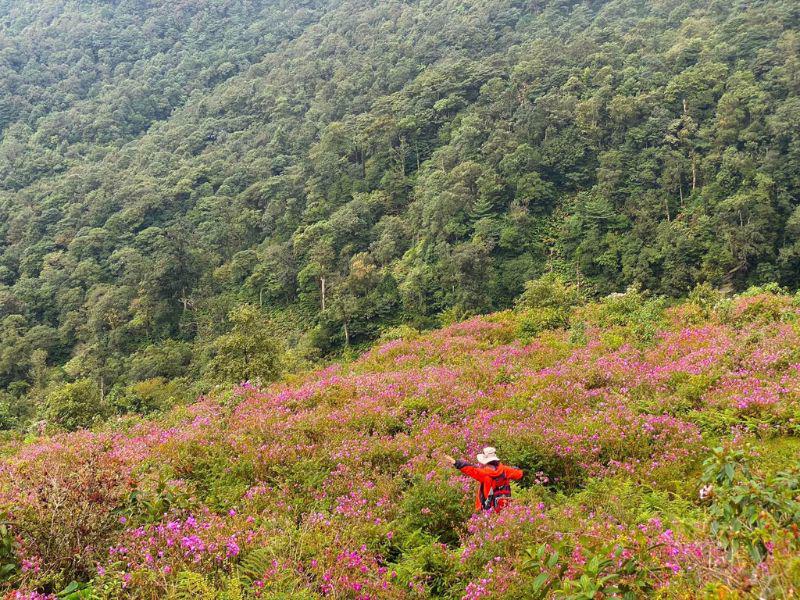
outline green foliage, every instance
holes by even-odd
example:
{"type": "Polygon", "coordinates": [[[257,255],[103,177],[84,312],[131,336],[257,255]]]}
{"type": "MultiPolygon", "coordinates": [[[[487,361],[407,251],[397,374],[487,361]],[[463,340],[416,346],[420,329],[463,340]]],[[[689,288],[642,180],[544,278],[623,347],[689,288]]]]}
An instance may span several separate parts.
{"type": "Polygon", "coordinates": [[[688,301],[699,309],[701,318],[708,319],[715,309],[722,301],[724,296],[720,291],[715,289],[709,283],[705,282],[696,285],[691,291],[688,296],[688,301]]]}
{"type": "Polygon", "coordinates": [[[94,590],[90,584],[82,583],[75,581],[73,581],[55,596],[60,600],[93,600],[97,597],[94,590]]]}
{"type": "Polygon", "coordinates": [[[401,559],[392,565],[392,569],[397,573],[397,581],[406,588],[422,584],[430,596],[435,598],[446,597],[449,591],[457,587],[460,582],[457,563],[452,553],[448,552],[446,547],[417,531],[413,532],[404,539],[399,541],[402,550],[401,559]]]}
{"type": "Polygon", "coordinates": [[[638,341],[646,343],[653,341],[653,337],[658,329],[664,325],[664,310],[667,302],[662,298],[652,296],[636,287],[630,287],[623,293],[614,293],[604,298],[598,303],[590,306],[579,312],[576,318],[582,318],[596,326],[607,329],[616,326],[627,326],[638,341]]]}
{"type": "Polygon", "coordinates": [[[585,565],[583,574],[576,580],[565,580],[561,590],[561,595],[568,600],[592,600],[599,595],[606,596],[615,596],[630,599],[645,597],[651,594],[654,589],[652,578],[652,569],[641,563],[637,556],[621,560],[622,549],[617,549],[615,553],[602,552],[591,557],[585,565]],[[610,554],[612,558],[603,558],[610,554]]]}
{"type": "Polygon", "coordinates": [[[10,393],[0,389],[0,430],[10,430],[15,428],[24,423],[32,411],[32,407],[29,406],[30,403],[26,397],[17,397],[10,393]]]}
{"type": "Polygon", "coordinates": [[[555,308],[547,307],[527,310],[521,313],[519,321],[518,335],[523,340],[532,338],[544,331],[551,329],[561,328],[569,325],[569,312],[555,308]]]}
{"type": "Polygon", "coordinates": [[[170,595],[170,600],[216,600],[216,593],[213,585],[209,583],[205,576],[199,573],[195,573],[190,571],[181,571],[177,576],[175,585],[170,595]]]}
{"type": "Polygon", "coordinates": [[[751,469],[751,461],[745,450],[717,447],[704,463],[702,480],[708,487],[704,488],[704,495],[710,498],[711,530],[731,555],[735,555],[740,549],[745,551],[753,561],[760,562],[766,559],[769,552],[768,545],[774,544],[775,535],[783,534],[792,547],[797,548],[798,539],[795,534],[800,526],[800,463],[796,461],[792,468],[765,477],[751,469]]]}
{"type": "Polygon", "coordinates": [[[150,489],[137,489],[132,491],[128,498],[127,506],[124,512],[129,516],[145,522],[157,522],[172,510],[184,510],[191,507],[192,501],[190,494],[185,490],[175,485],[175,483],[162,475],[150,489]]]}
{"type": "Polygon", "coordinates": [[[271,568],[273,559],[275,558],[274,552],[270,549],[266,548],[259,548],[251,551],[243,556],[238,566],[238,570],[244,581],[250,584],[259,579],[271,568]]]}
{"type": "Polygon", "coordinates": [[[154,412],[167,410],[178,404],[185,404],[195,399],[197,395],[195,389],[184,379],[167,380],[159,377],[136,382],[128,385],[121,389],[114,390],[110,396],[110,402],[118,412],[127,413],[149,414],[154,412]]]}
{"type": "Polygon", "coordinates": [[[437,481],[430,481],[418,479],[405,493],[401,502],[401,510],[405,516],[404,527],[409,531],[419,530],[438,539],[442,542],[448,544],[455,543],[458,539],[458,529],[471,513],[471,506],[467,503],[472,498],[465,499],[463,494],[460,490],[437,481]]]}
{"type": "Polygon", "coordinates": [[[525,282],[525,290],[516,302],[517,310],[521,313],[519,321],[519,335],[523,338],[529,338],[549,329],[569,327],[570,317],[575,307],[583,303],[585,298],[578,287],[554,273],[550,273],[538,279],[525,282]]]}
{"type": "Polygon", "coordinates": [[[683,372],[676,372],[671,377],[669,383],[670,387],[674,390],[676,396],[682,400],[682,406],[676,406],[675,409],[688,410],[700,407],[700,402],[703,395],[716,381],[716,378],[712,374],[706,373],[701,373],[695,375],[683,372]]]}
{"type": "Polygon", "coordinates": [[[405,340],[412,340],[419,336],[420,332],[410,325],[403,324],[398,326],[386,328],[381,334],[376,343],[384,343],[392,340],[396,340],[400,339],[405,340]]]}
{"type": "Polygon", "coordinates": [[[241,579],[237,576],[225,577],[225,584],[223,589],[217,593],[217,597],[216,600],[245,600],[246,589],[241,579]]]}
{"type": "MultiPolygon", "coordinates": [[[[638,523],[644,523],[653,518],[664,519],[677,526],[682,522],[695,523],[703,518],[702,510],[694,504],[694,488],[684,497],[671,490],[667,491],[650,486],[638,484],[622,478],[597,478],[587,481],[585,487],[576,493],[563,495],[568,505],[577,508],[581,506],[603,506],[609,515],[618,521],[638,523]]],[[[695,484],[694,479],[691,484],[695,484]]]]}
{"type": "Polygon", "coordinates": [[[148,345],[135,353],[131,356],[129,372],[130,379],[134,381],[150,380],[158,378],[172,379],[184,374],[191,360],[192,350],[190,343],[174,340],[166,340],[162,343],[148,345]]]}
{"type": "Polygon", "coordinates": [[[14,547],[15,541],[14,537],[6,520],[0,523],[0,585],[6,584],[18,571],[19,567],[14,547]]]}
{"type": "Polygon", "coordinates": [[[243,305],[231,311],[228,317],[232,325],[231,330],[215,339],[210,346],[212,356],[206,368],[206,372],[213,381],[220,382],[235,383],[243,381],[271,381],[280,374],[283,349],[265,315],[256,307],[249,305],[243,305]]]}
{"type": "Polygon", "coordinates": [[[653,564],[648,564],[647,551],[640,553],[631,552],[631,556],[623,558],[625,548],[615,547],[602,549],[586,559],[583,571],[577,580],[565,577],[570,548],[567,544],[558,544],[550,550],[547,544],[542,544],[535,549],[531,548],[526,549],[526,557],[523,563],[524,570],[536,577],[526,585],[523,597],[541,599],[548,597],[551,592],[557,597],[572,600],[591,600],[598,597],[616,597],[632,599],[650,596],[654,589],[654,574],[661,569],[653,564]]]}
{"type": "MultiPolygon", "coordinates": [[[[356,0],[236,3],[234,10],[214,2],[149,4],[7,0],[0,7],[4,38],[0,69],[0,271],[0,386],[21,400],[20,417],[4,426],[24,427],[47,385],[64,377],[95,379],[103,390],[157,378],[173,379],[207,373],[211,383],[275,374],[275,365],[242,360],[242,344],[228,337],[226,314],[243,304],[300,315],[282,336],[290,347],[302,339],[302,357],[317,357],[369,342],[400,321],[425,327],[512,306],[527,282],[545,272],[559,272],[602,295],[635,285],[663,297],[683,296],[700,282],[737,292],[772,280],[793,289],[800,285],[800,211],[795,200],[800,181],[800,102],[797,84],[797,14],[792,0],[738,3],[591,2],[472,0],[455,9],[448,1],[380,3],[365,12],[356,0]]],[[[568,325],[559,306],[531,306],[523,335],[568,325]]]]}
{"type": "Polygon", "coordinates": [[[96,383],[88,379],[82,379],[75,382],[65,384],[51,391],[46,397],[42,416],[49,421],[70,430],[88,427],[97,421],[107,415],[107,409],[102,400],[100,390],[96,383]]]}
{"type": "Polygon", "coordinates": [[[516,307],[524,309],[550,308],[562,311],[567,311],[583,303],[585,298],[578,286],[552,272],[537,279],[526,282],[524,291],[516,301],[516,307]]]}

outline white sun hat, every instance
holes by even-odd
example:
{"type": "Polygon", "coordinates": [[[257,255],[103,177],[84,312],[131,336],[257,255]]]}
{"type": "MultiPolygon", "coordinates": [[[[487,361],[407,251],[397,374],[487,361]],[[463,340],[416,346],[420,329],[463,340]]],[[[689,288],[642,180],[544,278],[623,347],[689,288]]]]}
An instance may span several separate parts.
{"type": "Polygon", "coordinates": [[[482,453],[477,454],[477,459],[480,464],[485,465],[493,461],[500,461],[496,454],[496,449],[493,447],[485,447],[482,453]]]}

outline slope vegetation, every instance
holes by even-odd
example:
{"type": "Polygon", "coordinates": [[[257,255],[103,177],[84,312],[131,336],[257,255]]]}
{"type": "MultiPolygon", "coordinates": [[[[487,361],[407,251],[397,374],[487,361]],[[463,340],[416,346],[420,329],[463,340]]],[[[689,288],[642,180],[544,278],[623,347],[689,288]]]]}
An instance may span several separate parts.
{"type": "MultiPolygon", "coordinates": [[[[0,469],[0,504],[4,517],[0,572],[6,584],[44,593],[70,586],[75,598],[498,598],[646,596],[677,597],[788,597],[797,586],[800,395],[800,310],[797,298],[758,289],[729,300],[699,289],[690,301],[669,308],[634,291],[576,308],[536,305],[468,320],[423,336],[408,329],[349,364],[337,365],[261,389],[245,384],[152,421],[125,418],[96,430],[29,439],[6,446],[0,469]],[[470,456],[491,442],[506,461],[526,469],[512,506],[499,514],[472,515],[473,484],[443,462],[440,452],[470,456]],[[564,327],[548,328],[557,312],[564,327]]],[[[11,598],[41,598],[23,591],[11,598]]]]}

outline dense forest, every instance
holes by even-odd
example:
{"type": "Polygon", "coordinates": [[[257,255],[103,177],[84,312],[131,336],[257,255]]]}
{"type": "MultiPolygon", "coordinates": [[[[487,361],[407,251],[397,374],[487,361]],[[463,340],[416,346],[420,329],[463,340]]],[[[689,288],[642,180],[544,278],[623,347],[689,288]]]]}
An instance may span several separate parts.
{"type": "Polygon", "coordinates": [[[795,0],[200,0],[172,2],[161,0],[0,0],[0,388],[0,427],[8,429],[42,416],[71,427],[75,405],[147,412],[171,398],[195,393],[194,384],[272,377],[290,362],[316,359],[374,339],[385,329],[403,324],[421,328],[512,305],[527,281],[552,273],[577,284],[584,294],[603,295],[632,286],[674,298],[702,283],[735,290],[772,281],[794,289],[800,281],[800,6],[795,0]]]}

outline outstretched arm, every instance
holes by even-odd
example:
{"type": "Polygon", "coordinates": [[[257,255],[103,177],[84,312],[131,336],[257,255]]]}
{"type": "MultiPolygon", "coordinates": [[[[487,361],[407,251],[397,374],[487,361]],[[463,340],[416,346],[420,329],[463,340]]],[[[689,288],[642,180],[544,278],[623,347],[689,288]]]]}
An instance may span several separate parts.
{"type": "Polygon", "coordinates": [[[448,463],[452,465],[463,473],[477,480],[481,481],[481,471],[479,467],[476,467],[462,460],[457,460],[446,454],[443,457],[448,463]]]}
{"type": "Polygon", "coordinates": [[[517,468],[506,466],[506,475],[509,479],[514,480],[518,480],[522,478],[524,474],[522,470],[517,468]]]}

